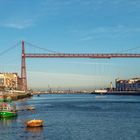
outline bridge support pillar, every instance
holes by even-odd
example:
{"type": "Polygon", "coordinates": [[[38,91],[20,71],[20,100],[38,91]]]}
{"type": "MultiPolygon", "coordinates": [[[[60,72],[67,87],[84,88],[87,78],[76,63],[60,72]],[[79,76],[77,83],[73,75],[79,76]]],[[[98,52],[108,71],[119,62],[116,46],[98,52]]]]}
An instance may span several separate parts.
{"type": "Polygon", "coordinates": [[[22,56],[21,69],[21,74],[22,86],[22,90],[26,91],[27,89],[27,82],[26,69],[26,62],[25,57],[26,59],[25,54],[24,41],[22,41],[22,56]]]}

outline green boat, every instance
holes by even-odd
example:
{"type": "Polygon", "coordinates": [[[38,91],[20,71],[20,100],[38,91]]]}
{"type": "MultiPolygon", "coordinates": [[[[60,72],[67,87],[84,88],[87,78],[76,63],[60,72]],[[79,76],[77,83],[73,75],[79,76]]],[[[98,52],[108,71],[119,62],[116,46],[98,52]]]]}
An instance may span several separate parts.
{"type": "Polygon", "coordinates": [[[2,118],[13,117],[17,116],[17,113],[12,111],[0,111],[0,117],[2,118]]]}
{"type": "Polygon", "coordinates": [[[16,107],[11,105],[10,103],[6,103],[4,102],[0,104],[0,118],[14,117],[17,116],[16,107]]]}
{"type": "Polygon", "coordinates": [[[2,98],[0,98],[0,102],[4,102],[4,99],[2,98]]]}

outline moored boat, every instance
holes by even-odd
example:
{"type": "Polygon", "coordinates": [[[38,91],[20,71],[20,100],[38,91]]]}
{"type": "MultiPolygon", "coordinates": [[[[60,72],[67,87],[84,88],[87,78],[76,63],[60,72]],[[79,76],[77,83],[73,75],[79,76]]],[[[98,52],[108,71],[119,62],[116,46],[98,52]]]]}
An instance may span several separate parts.
{"type": "Polygon", "coordinates": [[[0,102],[12,102],[12,100],[10,96],[7,97],[3,95],[0,95],[0,102]]]}
{"type": "Polygon", "coordinates": [[[10,103],[6,103],[4,102],[0,104],[0,118],[13,117],[17,116],[16,107],[11,105],[10,103]]]}
{"type": "Polygon", "coordinates": [[[35,107],[33,106],[27,106],[27,110],[35,110],[35,107]]]}
{"type": "Polygon", "coordinates": [[[107,90],[103,89],[99,89],[94,91],[96,93],[101,93],[99,94],[106,93],[107,93],[107,90]]]}
{"type": "Polygon", "coordinates": [[[37,120],[33,119],[35,120],[30,120],[26,122],[26,126],[29,127],[42,127],[43,125],[43,120],[37,120]]]}
{"type": "Polygon", "coordinates": [[[0,111],[0,117],[2,118],[13,117],[17,116],[17,113],[12,111],[0,111]]]}
{"type": "Polygon", "coordinates": [[[4,102],[4,98],[3,95],[0,95],[0,102],[4,102]]]}

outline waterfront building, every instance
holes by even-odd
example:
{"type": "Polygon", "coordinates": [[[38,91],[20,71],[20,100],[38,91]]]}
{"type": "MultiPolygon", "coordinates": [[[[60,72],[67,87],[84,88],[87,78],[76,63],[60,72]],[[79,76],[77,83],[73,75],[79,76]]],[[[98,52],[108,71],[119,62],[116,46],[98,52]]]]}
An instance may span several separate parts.
{"type": "Polygon", "coordinates": [[[20,89],[20,79],[17,73],[0,73],[0,89],[20,89]]]}
{"type": "Polygon", "coordinates": [[[133,79],[124,80],[120,79],[122,80],[118,79],[115,80],[116,86],[116,90],[119,91],[140,91],[140,78],[131,78],[133,79]]]}

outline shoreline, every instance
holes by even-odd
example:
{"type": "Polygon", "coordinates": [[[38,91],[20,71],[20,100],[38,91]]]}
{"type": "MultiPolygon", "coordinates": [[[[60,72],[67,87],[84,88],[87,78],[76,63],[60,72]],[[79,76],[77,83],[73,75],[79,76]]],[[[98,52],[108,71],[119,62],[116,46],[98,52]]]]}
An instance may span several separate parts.
{"type": "Polygon", "coordinates": [[[32,94],[32,95],[36,95],[40,96],[42,94],[88,94],[103,95],[136,95],[140,96],[140,91],[114,91],[100,92],[93,92],[95,91],[91,92],[77,92],[73,93],[72,91],[72,93],[68,92],[70,93],[66,92],[65,93],[63,92],[64,93],[59,92],[61,93],[53,92],[49,92],[51,93],[45,92],[35,92],[35,90],[32,94]]]}
{"type": "Polygon", "coordinates": [[[4,92],[6,91],[2,92],[2,95],[0,96],[2,96],[6,99],[11,99],[13,101],[18,101],[16,100],[27,98],[32,96],[32,93],[30,92],[4,92]]]}
{"type": "Polygon", "coordinates": [[[98,92],[93,92],[90,94],[94,94],[107,95],[131,95],[140,96],[140,91],[108,91],[105,93],[100,93],[102,92],[96,93],[98,92]]]}

